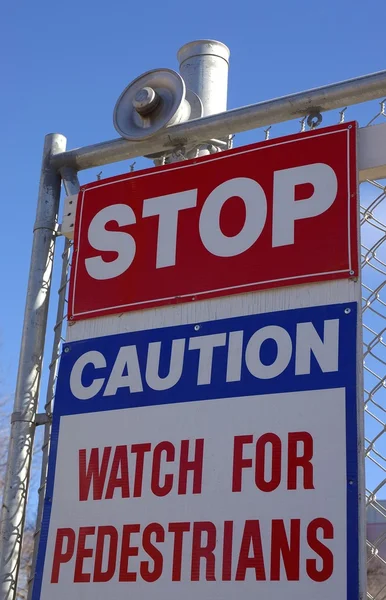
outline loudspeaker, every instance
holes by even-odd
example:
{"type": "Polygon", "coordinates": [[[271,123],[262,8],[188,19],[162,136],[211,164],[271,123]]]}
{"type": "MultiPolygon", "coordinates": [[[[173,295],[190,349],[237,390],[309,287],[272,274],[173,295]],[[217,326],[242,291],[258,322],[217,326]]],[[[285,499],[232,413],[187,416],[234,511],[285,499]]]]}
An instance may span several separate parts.
{"type": "Polygon", "coordinates": [[[157,69],[145,73],[129,84],[121,94],[114,109],[114,127],[121,136],[129,140],[139,140],[149,138],[162,129],[175,124],[195,118],[200,118],[203,114],[202,102],[194,92],[187,90],[183,79],[178,73],[170,69],[157,69]]]}

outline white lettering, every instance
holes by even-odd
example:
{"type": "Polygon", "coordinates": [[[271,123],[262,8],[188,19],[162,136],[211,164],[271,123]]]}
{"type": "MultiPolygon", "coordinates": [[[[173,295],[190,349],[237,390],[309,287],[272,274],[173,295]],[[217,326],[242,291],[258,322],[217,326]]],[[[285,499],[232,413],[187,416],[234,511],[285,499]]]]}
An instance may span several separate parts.
{"type": "Polygon", "coordinates": [[[242,356],[243,342],[243,331],[234,331],[229,333],[228,352],[227,364],[226,379],[227,382],[241,381],[242,356]]]}
{"type": "Polygon", "coordinates": [[[120,348],[103,395],[106,396],[114,396],[119,388],[128,387],[131,393],[138,392],[142,392],[143,388],[139,363],[136,346],[132,345],[128,346],[124,346],[120,348]],[[127,370],[127,375],[123,374],[125,370],[127,370]]]}
{"type": "Polygon", "coordinates": [[[322,163],[316,163],[308,165],[281,170],[274,173],[273,212],[273,224],[272,243],[274,247],[294,244],[294,237],[295,221],[317,216],[326,211],[335,201],[337,192],[337,180],[335,172],[329,165],[322,163]],[[307,199],[295,201],[295,187],[302,184],[311,184],[314,189],[312,195],[307,199]]]}
{"type": "Polygon", "coordinates": [[[297,323],[296,353],[295,362],[295,374],[298,375],[310,374],[311,370],[311,352],[313,353],[320,367],[323,372],[333,372],[338,370],[339,340],[339,319],[333,319],[324,321],[324,327],[323,342],[320,338],[314,326],[311,322],[301,323],[297,323]]]}
{"type": "Polygon", "coordinates": [[[179,211],[195,207],[197,200],[197,189],[186,191],[152,198],[145,200],[143,207],[143,217],[155,216],[159,215],[156,264],[156,268],[161,268],[176,265],[176,252],[178,223],[179,211]]]}
{"type": "Polygon", "coordinates": [[[291,338],[287,331],[281,327],[272,325],[264,327],[253,334],[249,341],[246,349],[245,358],[246,364],[248,369],[253,376],[262,379],[269,379],[279,376],[286,368],[290,361],[292,353],[292,343],[291,338]],[[277,354],[274,362],[270,365],[266,365],[261,362],[260,353],[262,344],[269,339],[275,340],[277,347],[277,354]]]}
{"type": "Polygon", "coordinates": [[[85,366],[91,364],[96,369],[106,367],[106,362],[104,357],[99,351],[89,351],[79,357],[73,366],[70,377],[70,388],[73,395],[80,400],[87,400],[95,396],[101,389],[105,380],[104,378],[94,379],[92,383],[88,386],[84,386],[82,383],[82,376],[85,366]]]}
{"type": "Polygon", "coordinates": [[[197,381],[197,385],[211,384],[213,355],[213,351],[215,347],[226,346],[226,333],[222,333],[218,334],[214,334],[190,338],[189,343],[189,350],[199,349],[199,361],[197,381]]]}
{"type": "Polygon", "coordinates": [[[251,247],[259,237],[265,225],[267,210],[266,196],[261,186],[255,181],[249,178],[234,178],[221,184],[210,193],[205,202],[202,209],[199,222],[199,228],[201,239],[207,250],[216,256],[227,257],[239,255],[251,247]],[[224,235],[220,227],[220,213],[227,200],[235,196],[240,197],[244,202],[246,214],[244,224],[240,232],[232,237],[224,235]]]}
{"type": "Polygon", "coordinates": [[[159,391],[169,389],[175,385],[181,378],[183,368],[185,345],[185,339],[175,339],[172,343],[169,371],[167,375],[161,378],[159,375],[160,357],[161,351],[161,342],[153,342],[149,344],[146,368],[146,380],[150,388],[159,391]]]}
{"type": "Polygon", "coordinates": [[[104,261],[101,255],[85,259],[85,266],[88,273],[91,277],[97,280],[105,280],[117,277],[125,272],[130,266],[135,256],[136,246],[134,238],[129,234],[125,232],[115,231],[108,231],[105,229],[107,222],[116,221],[119,227],[134,224],[136,221],[133,210],[129,206],[122,204],[115,204],[104,208],[95,215],[90,224],[88,232],[88,240],[92,247],[98,250],[105,251],[113,251],[118,253],[118,257],[111,261],[104,261]]]}
{"type": "Polygon", "coordinates": [[[192,369],[197,370],[196,381],[198,386],[211,384],[213,374],[216,381],[237,382],[246,374],[244,364],[253,377],[263,380],[272,379],[281,375],[291,363],[291,376],[308,375],[314,372],[317,364],[323,373],[337,372],[339,367],[339,319],[324,320],[323,333],[319,334],[312,322],[296,323],[296,336],[293,340],[285,328],[275,325],[266,326],[253,332],[243,352],[245,331],[241,330],[190,337],[187,349],[200,351],[198,356],[186,355],[186,340],[182,338],[173,339],[165,347],[165,342],[159,341],[150,342],[147,347],[147,357],[142,351],[138,354],[137,347],[133,345],[123,346],[117,349],[115,357],[108,367],[104,355],[98,351],[85,352],[77,359],[72,368],[69,381],[71,392],[76,399],[88,400],[96,396],[107,382],[102,396],[115,396],[120,389],[125,388],[131,393],[143,392],[143,379],[152,390],[161,391],[173,388],[183,377],[184,369],[188,369],[190,377],[194,377],[192,369]],[[108,373],[98,377],[98,369],[106,369],[108,373]],[[215,348],[226,347],[222,352],[216,353],[215,348]],[[266,341],[272,348],[262,348],[266,341]]]}

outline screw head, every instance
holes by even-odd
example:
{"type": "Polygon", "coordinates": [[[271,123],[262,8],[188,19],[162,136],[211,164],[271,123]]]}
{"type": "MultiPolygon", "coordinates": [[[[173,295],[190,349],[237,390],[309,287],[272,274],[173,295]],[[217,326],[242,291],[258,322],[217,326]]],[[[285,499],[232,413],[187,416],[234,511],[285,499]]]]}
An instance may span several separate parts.
{"type": "Polygon", "coordinates": [[[195,331],[198,331],[199,330],[201,326],[199,325],[195,325],[194,328],[195,331]]]}
{"type": "Polygon", "coordinates": [[[146,86],[138,91],[135,95],[133,101],[133,106],[137,112],[141,115],[146,115],[153,111],[157,106],[159,104],[160,98],[153,88],[146,86]]]}
{"type": "Polygon", "coordinates": [[[351,311],[351,309],[349,308],[345,308],[344,310],[345,314],[349,314],[351,311]]]}
{"type": "Polygon", "coordinates": [[[67,353],[71,352],[70,351],[70,349],[68,346],[64,348],[64,352],[67,353]]]}

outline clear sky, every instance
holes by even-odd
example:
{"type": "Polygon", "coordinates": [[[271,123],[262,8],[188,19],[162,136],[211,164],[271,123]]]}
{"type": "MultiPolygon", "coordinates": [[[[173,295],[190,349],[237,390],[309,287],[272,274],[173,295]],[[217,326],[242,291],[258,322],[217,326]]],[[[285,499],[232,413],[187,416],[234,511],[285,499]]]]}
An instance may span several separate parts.
{"type": "MultiPolygon", "coordinates": [[[[231,51],[228,107],[233,108],[384,69],[386,65],[384,45],[384,3],[379,0],[370,3],[357,0],[330,0],[317,4],[305,0],[283,1],[229,0],[186,3],[171,0],[140,2],[74,0],[29,2],[25,1],[4,3],[0,28],[1,86],[0,103],[1,137],[2,229],[0,240],[0,251],[3,281],[0,305],[0,396],[11,396],[14,390],[18,358],[43,141],[45,133],[58,132],[68,137],[68,149],[118,137],[112,123],[112,110],[120,93],[130,81],[147,70],[160,67],[178,68],[176,53],[183,43],[202,38],[216,39],[227,44],[231,51]]],[[[347,117],[365,123],[377,110],[376,102],[372,107],[357,107],[347,117]]],[[[236,145],[262,139],[262,131],[253,131],[236,137],[236,145]]],[[[129,162],[102,168],[102,177],[128,170],[129,162]]],[[[98,169],[81,174],[82,183],[95,180],[98,169]]],[[[293,124],[274,128],[274,133],[293,132],[298,128],[293,124]]],[[[327,117],[323,123],[337,122],[338,111],[327,117]]],[[[145,161],[138,161],[136,168],[145,165],[145,161]]]]}

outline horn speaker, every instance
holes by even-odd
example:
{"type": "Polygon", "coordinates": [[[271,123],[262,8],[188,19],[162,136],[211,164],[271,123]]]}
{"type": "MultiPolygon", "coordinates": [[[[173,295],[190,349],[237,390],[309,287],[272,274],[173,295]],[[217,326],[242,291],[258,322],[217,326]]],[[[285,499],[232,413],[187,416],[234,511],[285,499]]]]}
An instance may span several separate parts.
{"type": "Polygon", "coordinates": [[[149,138],[164,128],[192,119],[199,118],[203,115],[203,106],[201,100],[194,92],[187,90],[183,79],[178,73],[170,69],[157,69],[145,73],[129,84],[121,94],[114,109],[114,127],[121,136],[129,140],[136,141],[149,138]]]}

